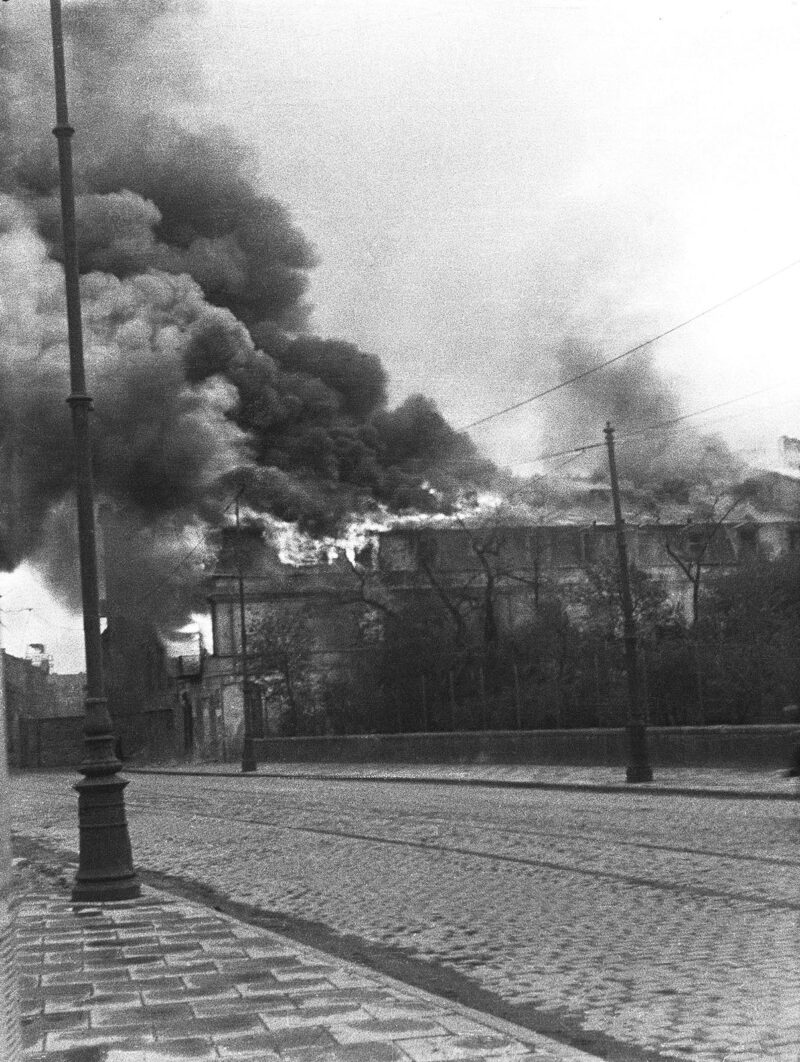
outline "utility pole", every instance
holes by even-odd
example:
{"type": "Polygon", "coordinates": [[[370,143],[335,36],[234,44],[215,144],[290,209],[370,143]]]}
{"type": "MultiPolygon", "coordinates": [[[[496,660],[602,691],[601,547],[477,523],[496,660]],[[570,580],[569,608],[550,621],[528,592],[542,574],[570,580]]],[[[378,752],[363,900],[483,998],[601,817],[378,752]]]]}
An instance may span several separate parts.
{"type": "Polygon", "coordinates": [[[140,895],[140,886],[133,865],[124,804],[124,789],[129,783],[118,775],[121,765],[114,752],[115,741],[104,688],[94,505],[90,419],[92,400],[86,389],[76,234],[71,138],[74,133],[68,119],[61,0],[50,0],[56,107],[56,125],[54,129],[58,147],[71,392],[69,398],[74,438],[80,569],[87,682],[85,718],[85,758],[78,769],[85,778],[77,783],[79,827],[79,865],[72,893],[73,900],[92,902],[129,899],[140,895]]]}
{"type": "Polygon", "coordinates": [[[241,771],[246,774],[257,770],[253,736],[252,699],[249,695],[249,675],[247,649],[245,595],[241,549],[240,509],[239,504],[240,492],[236,496],[235,509],[236,531],[236,559],[238,578],[238,587],[240,622],[242,684],[243,706],[243,722],[244,726],[241,771]]]}
{"type": "Polygon", "coordinates": [[[619,567],[620,594],[623,616],[623,629],[625,662],[628,690],[628,708],[627,725],[629,741],[629,760],[625,780],[629,783],[641,783],[653,781],[653,776],[648,757],[647,741],[640,694],[637,652],[637,638],[631,590],[625,525],[622,515],[614,447],[614,429],[608,421],[604,431],[608,452],[609,470],[614,514],[619,567]]]}

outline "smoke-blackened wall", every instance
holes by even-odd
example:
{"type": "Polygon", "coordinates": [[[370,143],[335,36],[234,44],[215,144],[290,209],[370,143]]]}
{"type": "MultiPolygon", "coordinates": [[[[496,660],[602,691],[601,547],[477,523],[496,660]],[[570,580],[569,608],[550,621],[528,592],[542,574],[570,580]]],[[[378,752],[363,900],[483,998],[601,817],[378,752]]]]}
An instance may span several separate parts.
{"type": "MultiPolygon", "coordinates": [[[[367,504],[443,506],[454,493],[490,474],[467,439],[453,431],[430,402],[417,395],[393,411],[387,408],[385,371],[377,358],[350,343],[312,335],[307,294],[316,254],[285,206],[261,190],[253,179],[254,159],[225,129],[205,128],[191,116],[206,90],[188,30],[199,8],[193,0],[71,3],[64,9],[72,119],[87,369],[94,405],[95,480],[104,506],[133,536],[120,586],[165,622],[185,608],[213,543],[208,531],[228,518],[232,494],[244,484],[249,506],[320,532],[367,504]]],[[[0,314],[0,566],[11,569],[26,557],[35,560],[57,590],[69,598],[76,586],[69,505],[73,477],[69,420],[64,398],[69,391],[55,146],[52,136],[52,77],[47,26],[30,10],[0,22],[0,265],[4,294],[0,314]]]]}

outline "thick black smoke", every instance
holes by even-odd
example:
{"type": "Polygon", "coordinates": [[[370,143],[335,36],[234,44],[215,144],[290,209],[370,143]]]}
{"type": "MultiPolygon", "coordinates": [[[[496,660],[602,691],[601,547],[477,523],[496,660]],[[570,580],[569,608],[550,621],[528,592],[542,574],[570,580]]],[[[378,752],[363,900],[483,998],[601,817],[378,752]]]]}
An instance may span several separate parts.
{"type": "MultiPolygon", "coordinates": [[[[205,90],[186,29],[199,12],[195,0],[98,0],[65,7],[74,151],[87,370],[95,403],[95,471],[98,490],[110,515],[141,545],[127,550],[136,579],[116,582],[162,588],[147,597],[147,610],[171,619],[185,607],[192,565],[181,566],[178,559],[227,518],[233,493],[244,484],[249,507],[293,521],[314,532],[330,531],[347,515],[378,501],[393,509],[447,505],[454,494],[490,474],[467,438],[454,432],[428,400],[416,395],[394,410],[387,409],[386,374],[378,359],[350,343],[310,335],[307,290],[316,255],[284,206],[255,186],[251,156],[226,130],[195,128],[186,117],[205,90]]],[[[52,78],[47,25],[25,12],[0,23],[0,262],[4,289],[0,317],[0,563],[6,569],[32,557],[64,594],[74,583],[74,553],[64,549],[73,479],[69,422],[64,399],[68,392],[57,170],[52,125],[52,78]]],[[[197,577],[208,552],[205,544],[193,552],[197,577]]]]}
{"type": "MultiPolygon", "coordinates": [[[[656,515],[662,505],[691,505],[729,489],[745,473],[744,465],[719,436],[701,432],[688,421],[680,421],[683,409],[676,390],[658,369],[650,352],[634,354],[598,372],[593,372],[569,387],[569,397],[553,402],[546,424],[548,446],[552,451],[580,443],[603,442],[603,428],[610,421],[616,431],[618,468],[621,482],[631,501],[656,515]]],[[[556,380],[570,379],[595,369],[608,356],[576,340],[562,345],[553,361],[556,380]]],[[[589,468],[598,479],[608,479],[605,449],[591,451],[589,468]]]]}

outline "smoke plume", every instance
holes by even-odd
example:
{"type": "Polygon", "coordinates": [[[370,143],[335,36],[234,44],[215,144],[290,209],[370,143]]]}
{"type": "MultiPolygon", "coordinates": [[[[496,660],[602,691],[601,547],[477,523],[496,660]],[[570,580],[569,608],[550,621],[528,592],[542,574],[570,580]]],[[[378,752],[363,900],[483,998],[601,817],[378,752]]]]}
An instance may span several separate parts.
{"type": "MultiPolygon", "coordinates": [[[[553,450],[574,445],[575,441],[602,442],[602,431],[608,421],[616,429],[617,461],[621,484],[631,499],[655,514],[663,504],[691,505],[731,487],[744,474],[744,465],[719,436],[702,433],[688,421],[679,421],[683,410],[676,390],[658,369],[651,354],[643,352],[586,376],[570,387],[568,399],[553,402],[545,429],[553,450]]],[[[595,369],[605,358],[589,345],[575,341],[564,343],[553,360],[555,378],[563,381],[595,369]]],[[[604,450],[593,451],[589,470],[599,479],[607,480],[607,465],[604,450]]]]}
{"type": "MultiPolygon", "coordinates": [[[[89,1],[67,5],[64,13],[75,159],[75,176],[87,372],[93,397],[95,478],[109,542],[125,543],[115,551],[115,587],[129,609],[145,611],[159,622],[174,622],[190,608],[212,554],[213,530],[230,518],[231,498],[243,486],[248,506],[321,534],[349,515],[378,502],[393,509],[442,507],[467,485],[481,484],[492,472],[466,437],[454,432],[429,400],[415,395],[396,409],[387,408],[386,373],[378,358],[348,342],[312,335],[307,294],[316,254],[283,205],[257,187],[250,154],[225,129],[196,127],[188,116],[201,105],[204,81],[185,29],[200,10],[194,0],[140,0],[134,3],[89,1]]],[[[0,166],[0,266],[3,278],[0,332],[0,566],[10,570],[27,557],[37,564],[58,593],[74,602],[76,588],[70,423],[64,399],[69,391],[56,152],[52,136],[52,76],[47,28],[24,13],[0,23],[0,122],[4,151],[0,166]]]]}

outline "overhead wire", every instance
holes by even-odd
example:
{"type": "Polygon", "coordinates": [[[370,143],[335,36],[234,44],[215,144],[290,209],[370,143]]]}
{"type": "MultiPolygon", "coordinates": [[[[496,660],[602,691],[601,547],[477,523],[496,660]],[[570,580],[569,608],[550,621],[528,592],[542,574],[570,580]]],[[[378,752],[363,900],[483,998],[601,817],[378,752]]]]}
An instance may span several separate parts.
{"type": "Polygon", "coordinates": [[[800,259],[796,259],[725,298],[636,345],[587,369],[532,395],[472,421],[456,429],[459,432],[464,432],[505,415],[589,377],[622,360],[642,351],[670,335],[711,314],[787,272],[800,265],[800,259]]]}
{"type": "MultiPolygon", "coordinates": [[[[800,259],[796,259],[721,300],[634,346],[604,361],[543,390],[459,427],[457,431],[462,432],[496,419],[587,378],[624,359],[642,351],[670,335],[711,314],[800,265],[800,259]]],[[[772,390],[777,384],[727,401],[649,425],[620,437],[617,441],[619,445],[653,431],[663,430],[680,422],[772,390]]],[[[558,471],[585,453],[605,446],[605,442],[595,442],[539,455],[523,463],[530,464],[565,456],[569,459],[555,470],[558,471]]],[[[203,538],[198,540],[167,573],[166,580],[172,577],[204,544],[203,538]]],[[[12,611],[34,613],[51,626],[75,632],[81,628],[55,625],[33,609],[20,609],[12,611]]],[[[229,511],[244,491],[238,489],[223,511],[223,515],[229,511]]],[[[138,606],[157,592],[155,587],[136,599],[134,605],[138,606]]]]}
{"type": "MultiPolygon", "coordinates": [[[[185,552],[172,568],[167,573],[159,583],[159,586],[163,585],[163,582],[168,580],[182,568],[186,561],[205,545],[205,540],[200,536],[193,546],[185,552]]],[[[133,607],[137,607],[157,592],[158,587],[154,587],[144,593],[133,602],[133,607]]],[[[242,494],[241,490],[237,490],[230,500],[226,507],[222,511],[222,516],[228,513],[235,504],[236,500],[242,494]]]]}
{"type": "MultiPolygon", "coordinates": [[[[4,621],[4,617],[24,613],[29,613],[33,612],[33,609],[29,607],[12,609],[3,609],[0,604],[0,627],[8,628],[8,624],[4,621]]],[[[28,616],[26,622],[26,630],[29,623],[30,616],[28,616]]]]}
{"type": "MultiPolygon", "coordinates": [[[[653,432],[664,430],[686,420],[711,412],[774,390],[784,385],[778,383],[764,388],[717,403],[707,407],[644,426],[621,435],[616,439],[617,445],[622,445],[634,439],[653,432]]],[[[605,447],[605,441],[582,444],[556,451],[547,452],[520,463],[525,464],[532,464],[542,461],[554,459],[568,455],[575,455],[576,458],[589,451],[605,447]]]]}
{"type": "MultiPolygon", "coordinates": [[[[83,629],[82,625],[69,626],[55,623],[50,619],[34,608],[25,608],[13,610],[4,610],[7,615],[13,612],[29,612],[28,625],[32,614],[36,616],[49,627],[53,629],[76,633],[83,629]]],[[[168,580],[205,544],[203,538],[198,538],[194,545],[184,553],[164,578],[168,580]]],[[[136,608],[157,592],[157,586],[145,592],[132,603],[136,608]]],[[[241,493],[238,489],[223,510],[222,515],[227,514],[233,506],[241,493]]],[[[0,618],[0,625],[5,625],[0,618]]],[[[164,583],[161,579],[159,586],[164,583]]]]}
{"type": "Polygon", "coordinates": [[[49,627],[55,630],[60,630],[72,632],[77,632],[83,629],[82,625],[68,625],[55,623],[37,609],[32,609],[28,610],[49,627]]]}

